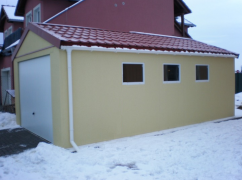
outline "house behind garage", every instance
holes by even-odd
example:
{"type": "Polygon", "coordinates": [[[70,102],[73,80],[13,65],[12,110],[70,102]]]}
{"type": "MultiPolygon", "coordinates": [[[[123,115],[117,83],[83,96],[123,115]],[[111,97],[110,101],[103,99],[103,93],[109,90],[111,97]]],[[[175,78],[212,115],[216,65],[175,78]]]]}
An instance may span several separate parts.
{"type": "Polygon", "coordinates": [[[93,28],[66,25],[31,23],[25,31],[13,55],[15,73],[16,105],[17,120],[19,124],[59,146],[70,147],[73,142],[77,145],[81,145],[150,132],[227,117],[234,116],[234,61],[239,55],[235,53],[188,38],[177,37],[135,32],[124,32],[93,28]]]}

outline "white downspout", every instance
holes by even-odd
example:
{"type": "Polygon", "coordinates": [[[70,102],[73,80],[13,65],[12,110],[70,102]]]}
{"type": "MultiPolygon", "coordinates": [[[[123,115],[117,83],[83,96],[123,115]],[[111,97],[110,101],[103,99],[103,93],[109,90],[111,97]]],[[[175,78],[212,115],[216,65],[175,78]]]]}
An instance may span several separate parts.
{"type": "Polygon", "coordinates": [[[78,152],[80,152],[79,151],[78,147],[74,141],[74,134],[73,117],[73,99],[72,82],[72,59],[71,55],[72,49],[67,47],[61,47],[61,49],[66,50],[67,54],[67,59],[68,75],[68,89],[69,105],[69,124],[70,138],[70,142],[74,149],[78,152]]]}

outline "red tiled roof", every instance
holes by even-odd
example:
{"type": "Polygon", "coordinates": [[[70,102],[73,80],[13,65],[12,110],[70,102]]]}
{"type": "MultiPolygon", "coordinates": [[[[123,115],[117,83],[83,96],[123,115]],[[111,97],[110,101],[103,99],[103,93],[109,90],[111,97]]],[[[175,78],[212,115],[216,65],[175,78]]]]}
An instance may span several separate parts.
{"type": "Polygon", "coordinates": [[[233,55],[237,57],[239,56],[239,54],[220,48],[203,43],[192,39],[151,34],[132,32],[121,32],[94,28],[75,26],[52,24],[35,23],[31,23],[29,29],[33,31],[57,47],[60,48],[61,45],[65,45],[69,46],[74,45],[95,46],[106,47],[120,48],[139,49],[163,51],[180,52],[191,52],[208,53],[226,55],[233,55]]]}

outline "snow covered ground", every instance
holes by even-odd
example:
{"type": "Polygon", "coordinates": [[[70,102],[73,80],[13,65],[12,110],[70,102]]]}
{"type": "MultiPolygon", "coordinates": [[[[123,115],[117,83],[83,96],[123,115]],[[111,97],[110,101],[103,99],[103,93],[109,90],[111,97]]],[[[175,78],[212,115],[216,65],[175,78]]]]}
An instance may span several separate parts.
{"type": "Polygon", "coordinates": [[[15,114],[5,113],[0,112],[0,130],[4,129],[13,128],[19,127],[20,126],[16,124],[16,116],[15,114]]]}
{"type": "MultiPolygon", "coordinates": [[[[0,180],[14,180],[19,179],[30,180],[34,179],[43,180],[70,180],[74,179],[85,180],[156,180],[242,180],[242,119],[233,120],[218,120],[167,130],[126,138],[82,146],[80,146],[80,153],[71,153],[71,150],[67,150],[50,144],[40,143],[37,148],[26,151],[20,154],[6,157],[0,157],[0,180]]],[[[242,94],[237,94],[235,97],[236,106],[240,105],[242,101],[242,94]]],[[[236,110],[236,116],[242,116],[242,110],[236,110]]],[[[3,114],[0,114],[0,125],[2,117],[3,114]]]]}

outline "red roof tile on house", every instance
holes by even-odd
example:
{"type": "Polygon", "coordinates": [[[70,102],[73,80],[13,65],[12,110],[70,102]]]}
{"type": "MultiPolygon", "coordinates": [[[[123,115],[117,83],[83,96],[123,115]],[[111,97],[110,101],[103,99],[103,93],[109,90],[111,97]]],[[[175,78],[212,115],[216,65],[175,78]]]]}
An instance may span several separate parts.
{"type": "Polygon", "coordinates": [[[86,46],[90,47],[92,46],[119,48],[137,49],[161,51],[181,52],[200,53],[207,53],[225,55],[232,55],[238,57],[239,54],[217,47],[188,38],[184,38],[169,36],[153,34],[142,33],[136,32],[121,32],[101,29],[95,28],[75,26],[53,24],[31,23],[29,29],[51,43],[57,47],[60,48],[61,45],[71,46],[74,45],[86,46]]]}

